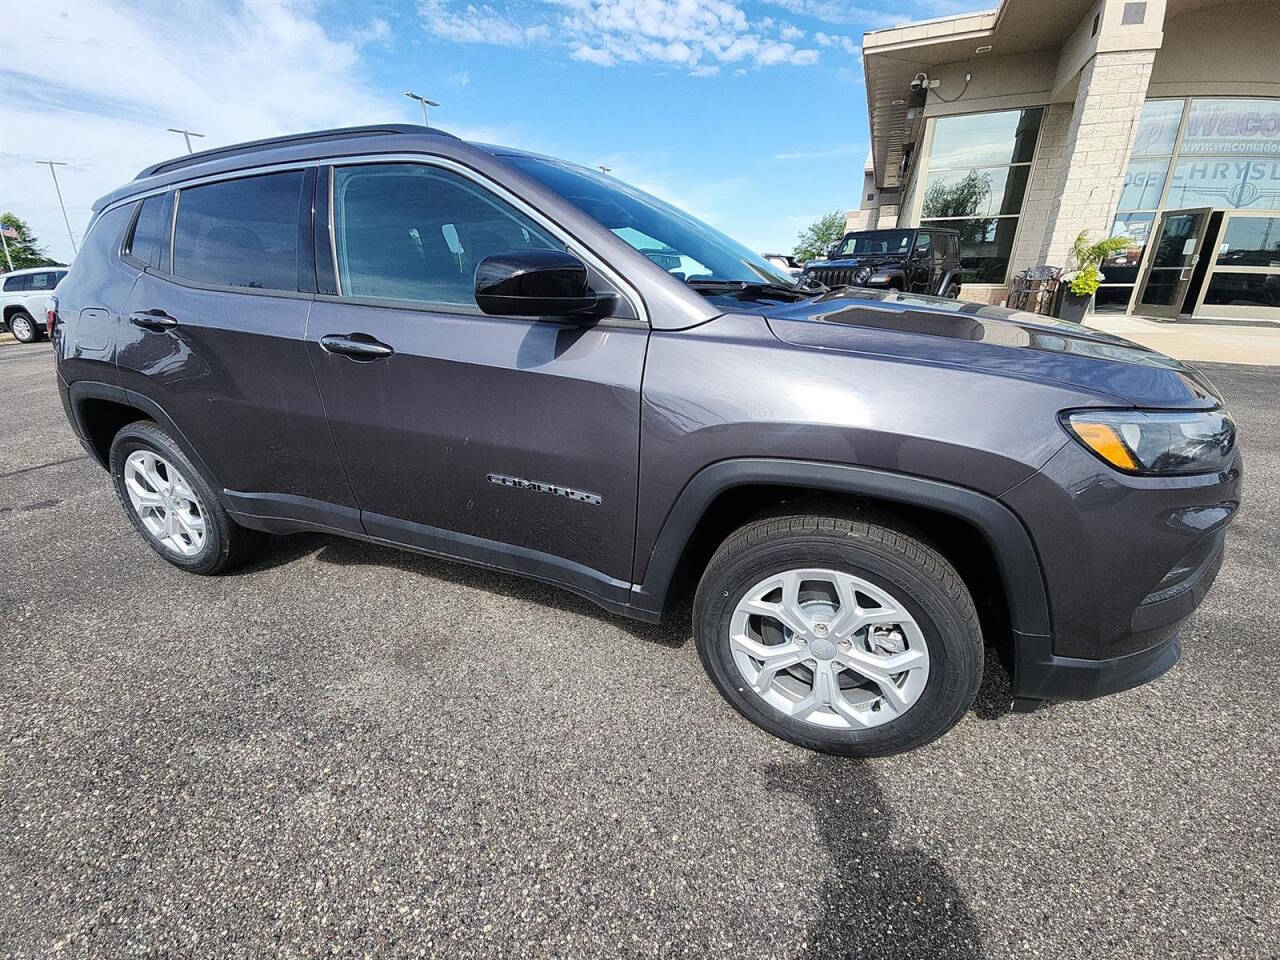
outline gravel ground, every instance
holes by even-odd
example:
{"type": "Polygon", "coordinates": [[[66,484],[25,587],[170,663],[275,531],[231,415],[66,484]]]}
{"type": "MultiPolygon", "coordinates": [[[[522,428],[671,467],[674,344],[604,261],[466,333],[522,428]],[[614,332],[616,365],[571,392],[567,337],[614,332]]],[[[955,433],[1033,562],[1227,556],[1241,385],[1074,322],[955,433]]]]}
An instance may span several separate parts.
{"type": "Polygon", "coordinates": [[[0,347],[0,562],[0,953],[21,957],[439,956],[444,957],[1270,957],[1280,944],[1276,623],[1280,621],[1280,368],[1212,367],[1238,416],[1248,463],[1247,497],[1217,586],[1187,627],[1185,657],[1172,673],[1145,687],[1093,703],[1057,705],[1025,717],[1003,711],[1008,682],[993,660],[977,708],[943,739],[913,754],[866,763],[824,758],[776,741],[739,718],[705,680],[684,624],[653,628],[613,618],[574,597],[523,580],[315,535],[279,540],[253,568],[221,580],[185,576],[153,556],[128,526],[101,471],[73,440],[56,396],[48,344],[0,347]]]}

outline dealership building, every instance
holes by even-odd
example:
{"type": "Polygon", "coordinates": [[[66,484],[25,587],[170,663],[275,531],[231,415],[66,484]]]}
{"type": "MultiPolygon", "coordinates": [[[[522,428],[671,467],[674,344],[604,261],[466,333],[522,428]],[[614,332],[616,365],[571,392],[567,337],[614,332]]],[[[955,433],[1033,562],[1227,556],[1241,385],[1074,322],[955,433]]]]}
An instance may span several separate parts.
{"type": "Polygon", "coordinates": [[[936,224],[960,230],[965,298],[1000,303],[1014,274],[1035,265],[1065,266],[1073,240],[1084,230],[1094,239],[1121,233],[1134,243],[1106,265],[1095,309],[1171,319],[1280,322],[1280,0],[1001,0],[997,9],[902,25],[864,35],[864,59],[871,142],[860,209],[849,213],[850,229],[936,224]]]}

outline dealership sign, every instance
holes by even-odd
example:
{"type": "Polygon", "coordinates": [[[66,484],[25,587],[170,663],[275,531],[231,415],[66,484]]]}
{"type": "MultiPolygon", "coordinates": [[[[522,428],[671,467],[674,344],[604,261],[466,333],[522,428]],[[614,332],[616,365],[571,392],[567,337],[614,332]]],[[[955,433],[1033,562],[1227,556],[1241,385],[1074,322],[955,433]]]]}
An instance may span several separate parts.
{"type": "MultiPolygon", "coordinates": [[[[1280,156],[1280,100],[1228,98],[1198,99],[1192,100],[1179,150],[1180,154],[1280,156]]],[[[1135,140],[1134,155],[1167,155],[1171,153],[1182,114],[1182,101],[1156,100],[1147,102],[1135,140]]]]}

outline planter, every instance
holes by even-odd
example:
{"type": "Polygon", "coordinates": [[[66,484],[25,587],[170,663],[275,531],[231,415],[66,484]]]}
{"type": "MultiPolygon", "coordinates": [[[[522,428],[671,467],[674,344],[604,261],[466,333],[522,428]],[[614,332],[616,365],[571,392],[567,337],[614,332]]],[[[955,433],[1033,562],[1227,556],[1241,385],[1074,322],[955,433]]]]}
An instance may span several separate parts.
{"type": "Polygon", "coordinates": [[[1058,317],[1065,321],[1075,323],[1082,323],[1084,318],[1091,310],[1094,295],[1082,296],[1072,293],[1069,287],[1064,286],[1058,310],[1058,317]]]}

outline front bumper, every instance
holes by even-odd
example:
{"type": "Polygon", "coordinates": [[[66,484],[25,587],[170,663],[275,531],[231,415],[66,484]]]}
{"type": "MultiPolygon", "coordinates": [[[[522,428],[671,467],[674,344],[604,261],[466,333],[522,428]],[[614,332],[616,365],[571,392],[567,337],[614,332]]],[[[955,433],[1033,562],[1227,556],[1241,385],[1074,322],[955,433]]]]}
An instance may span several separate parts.
{"type": "Polygon", "coordinates": [[[1025,708],[1047,699],[1087,699],[1135,687],[1166,672],[1179,659],[1179,627],[1205,598],[1222,564],[1227,528],[1239,506],[1242,469],[1238,455],[1231,468],[1219,474],[1172,478],[1127,477],[1105,467],[1075,444],[1068,444],[1039,473],[1000,498],[1019,515],[1031,535],[1041,562],[1050,610],[1051,636],[1014,634],[1013,691],[1017,706],[1025,708]]]}

